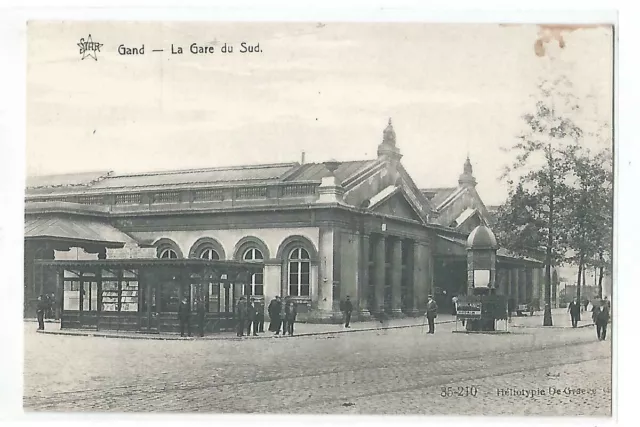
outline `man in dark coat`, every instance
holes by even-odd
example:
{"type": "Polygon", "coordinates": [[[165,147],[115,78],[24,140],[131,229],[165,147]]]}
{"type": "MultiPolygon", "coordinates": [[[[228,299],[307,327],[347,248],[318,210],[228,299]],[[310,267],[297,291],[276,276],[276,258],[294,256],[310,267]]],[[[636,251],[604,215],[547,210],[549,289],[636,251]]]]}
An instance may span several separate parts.
{"type": "Polygon", "coordinates": [[[351,301],[349,296],[347,296],[345,301],[343,305],[343,310],[345,317],[345,328],[350,328],[350,322],[353,309],[353,305],[351,301]]]}
{"type": "Polygon", "coordinates": [[[47,309],[47,303],[44,299],[42,295],[38,296],[38,300],[36,310],[37,317],[38,323],[38,330],[43,330],[45,329],[44,324],[44,316],[47,309]]]}
{"type": "Polygon", "coordinates": [[[427,305],[426,315],[428,322],[429,327],[428,334],[435,334],[435,319],[437,316],[437,311],[438,307],[432,295],[429,295],[427,305]]]}
{"type": "Polygon", "coordinates": [[[257,336],[257,332],[256,328],[257,324],[256,319],[256,315],[255,300],[251,299],[247,301],[247,320],[246,324],[247,336],[251,336],[251,330],[253,325],[253,336],[257,336]]]}
{"type": "Polygon", "coordinates": [[[606,301],[600,301],[600,307],[596,310],[594,306],[594,321],[596,325],[596,329],[599,340],[605,340],[606,338],[607,326],[610,319],[610,312],[609,307],[606,301]]]}
{"type": "Polygon", "coordinates": [[[238,337],[242,337],[244,334],[245,323],[247,319],[247,309],[244,297],[240,297],[237,304],[237,334],[238,337]]]}
{"type": "Polygon", "coordinates": [[[295,302],[293,300],[289,300],[286,305],[285,310],[286,328],[284,331],[284,336],[288,332],[291,337],[294,331],[294,326],[297,314],[297,310],[295,302]]]}
{"type": "Polygon", "coordinates": [[[281,322],[280,315],[280,308],[281,302],[279,296],[277,296],[273,299],[272,299],[268,307],[268,311],[270,320],[269,331],[273,332],[275,333],[279,331],[281,322]]]}
{"type": "Polygon", "coordinates": [[[254,300],[254,305],[256,313],[254,324],[254,331],[260,333],[264,333],[264,305],[262,301],[258,299],[254,300]]]}
{"type": "Polygon", "coordinates": [[[572,325],[573,328],[576,328],[578,323],[578,318],[580,314],[580,310],[581,308],[577,298],[574,298],[568,307],[568,312],[570,313],[572,325]]]}
{"type": "Polygon", "coordinates": [[[182,302],[179,304],[178,311],[178,317],[180,325],[180,330],[181,336],[184,336],[185,328],[186,327],[189,337],[192,336],[191,332],[190,317],[191,313],[190,312],[190,308],[186,298],[183,298],[182,302]]]}
{"type": "Polygon", "coordinates": [[[199,336],[202,337],[204,336],[205,322],[205,311],[206,313],[204,301],[198,301],[197,308],[197,316],[199,332],[199,336]]]}
{"type": "MultiPolygon", "coordinates": [[[[289,297],[286,297],[281,303],[279,306],[280,311],[279,316],[279,317],[281,321],[281,326],[283,335],[285,335],[288,330],[287,323],[286,310],[286,306],[287,306],[289,301],[289,297]]],[[[277,333],[276,331],[276,335],[278,335],[280,331],[280,327],[279,327],[277,333]]]]}

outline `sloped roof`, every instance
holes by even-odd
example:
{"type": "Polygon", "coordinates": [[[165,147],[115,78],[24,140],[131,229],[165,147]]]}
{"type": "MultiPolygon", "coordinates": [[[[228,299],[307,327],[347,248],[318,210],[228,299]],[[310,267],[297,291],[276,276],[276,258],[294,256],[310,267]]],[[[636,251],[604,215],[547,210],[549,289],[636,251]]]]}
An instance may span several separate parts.
{"type": "Polygon", "coordinates": [[[235,182],[278,181],[297,164],[287,163],[285,164],[278,164],[247,166],[226,167],[177,171],[169,171],[135,174],[128,174],[114,175],[96,183],[92,188],[105,188],[138,187],[164,185],[178,185],[182,184],[235,182]]]}
{"type": "Polygon", "coordinates": [[[370,206],[368,207],[372,208],[378,204],[385,200],[396,192],[399,188],[400,187],[394,186],[393,185],[385,188],[375,195],[370,198],[370,206]]]}
{"type": "Polygon", "coordinates": [[[458,187],[440,187],[436,188],[425,188],[420,190],[425,197],[430,200],[433,205],[437,207],[439,205],[449,197],[458,187]]]}
{"type": "Polygon", "coordinates": [[[463,224],[463,223],[477,212],[477,210],[473,208],[466,208],[455,220],[456,225],[459,226],[463,224]]]}
{"type": "Polygon", "coordinates": [[[88,186],[108,176],[111,173],[108,171],[97,171],[93,172],[89,172],[53,175],[36,175],[28,176],[26,180],[26,188],[53,187],[82,186],[88,186]]]}
{"type": "Polygon", "coordinates": [[[48,238],[78,241],[83,241],[100,243],[115,247],[120,247],[127,243],[135,243],[134,239],[109,224],[95,220],[86,218],[77,218],[57,216],[51,217],[26,218],[24,228],[24,236],[26,239],[33,238],[48,238]]]}
{"type": "MultiPolygon", "coordinates": [[[[318,181],[330,175],[329,171],[323,163],[307,163],[299,166],[291,175],[286,178],[287,181],[295,180],[304,181],[318,181]]],[[[375,160],[347,161],[343,162],[339,162],[339,165],[334,174],[338,180],[342,182],[360,170],[377,162],[377,159],[375,160]]]]}
{"type": "MultiPolygon", "coordinates": [[[[318,181],[331,174],[323,163],[298,164],[300,163],[287,163],[252,165],[186,170],[150,172],[146,173],[114,174],[110,172],[92,172],[62,175],[35,176],[27,178],[27,194],[40,194],[66,190],[74,191],[88,189],[106,189],[147,187],[156,186],[174,186],[194,184],[245,184],[299,181],[318,181]]],[[[377,160],[369,160],[340,162],[335,174],[339,181],[345,181],[356,173],[376,163],[377,160]]]]}

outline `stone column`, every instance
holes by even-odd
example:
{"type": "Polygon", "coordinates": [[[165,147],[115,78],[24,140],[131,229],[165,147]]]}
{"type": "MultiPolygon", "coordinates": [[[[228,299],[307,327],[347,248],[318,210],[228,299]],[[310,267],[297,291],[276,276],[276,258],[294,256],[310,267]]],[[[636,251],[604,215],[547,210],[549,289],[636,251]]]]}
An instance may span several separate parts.
{"type": "Polygon", "coordinates": [[[319,244],[319,258],[320,264],[319,268],[318,293],[318,303],[319,317],[324,318],[330,317],[332,312],[333,296],[334,268],[334,233],[332,229],[320,229],[319,244]]]}
{"type": "Polygon", "coordinates": [[[410,291],[411,298],[407,302],[405,311],[407,315],[412,316],[418,316],[418,308],[416,296],[415,258],[415,241],[410,243],[411,246],[407,245],[406,247],[408,251],[407,258],[405,274],[408,282],[407,286],[409,287],[410,291]]]}
{"type": "Polygon", "coordinates": [[[358,309],[361,320],[370,316],[370,312],[373,308],[368,306],[369,290],[370,277],[369,276],[370,240],[370,236],[363,233],[360,237],[360,250],[359,265],[358,288],[358,309]]]}
{"type": "Polygon", "coordinates": [[[514,268],[513,270],[512,268],[512,276],[514,284],[514,289],[513,297],[515,300],[516,307],[519,304],[520,300],[520,277],[519,270],[518,268],[514,268]]]}
{"type": "Polygon", "coordinates": [[[393,246],[392,251],[391,269],[392,297],[391,306],[393,317],[402,317],[401,293],[402,279],[402,239],[396,238],[391,242],[393,246]]]}
{"type": "Polygon", "coordinates": [[[386,262],[385,245],[386,238],[381,235],[375,245],[374,264],[375,262],[375,275],[374,279],[375,287],[375,305],[374,310],[380,313],[384,311],[384,292],[386,275],[385,260],[386,262]]]}
{"type": "Polygon", "coordinates": [[[432,292],[431,286],[432,286],[431,280],[432,278],[431,260],[426,257],[429,255],[427,248],[424,244],[418,242],[414,242],[413,261],[413,309],[416,314],[423,313],[426,305],[427,295],[432,292]]]}

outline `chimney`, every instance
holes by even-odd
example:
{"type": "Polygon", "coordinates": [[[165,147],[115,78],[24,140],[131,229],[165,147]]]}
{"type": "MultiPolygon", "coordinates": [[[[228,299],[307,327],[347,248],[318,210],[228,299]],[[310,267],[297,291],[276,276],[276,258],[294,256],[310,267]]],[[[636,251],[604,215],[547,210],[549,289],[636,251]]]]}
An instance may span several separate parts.
{"type": "Polygon", "coordinates": [[[305,153],[304,149],[301,153],[301,164],[304,165],[305,163],[305,153]]]}

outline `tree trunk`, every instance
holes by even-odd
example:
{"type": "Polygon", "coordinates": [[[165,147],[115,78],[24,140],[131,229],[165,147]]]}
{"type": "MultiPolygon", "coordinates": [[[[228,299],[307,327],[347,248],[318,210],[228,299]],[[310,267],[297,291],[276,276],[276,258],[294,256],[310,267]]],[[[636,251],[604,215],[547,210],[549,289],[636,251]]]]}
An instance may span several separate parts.
{"type": "Polygon", "coordinates": [[[604,262],[603,253],[599,251],[600,268],[598,280],[597,290],[599,299],[602,299],[603,295],[602,289],[602,285],[604,273],[604,262]]]}
{"type": "Polygon", "coordinates": [[[552,256],[553,234],[554,197],[554,189],[553,182],[554,178],[553,173],[553,159],[551,149],[551,144],[549,144],[548,153],[549,175],[550,173],[549,188],[549,207],[548,230],[546,254],[546,267],[545,300],[545,305],[543,319],[543,326],[553,326],[551,308],[551,276],[552,256]]]}
{"type": "MultiPolygon", "coordinates": [[[[579,305],[582,306],[581,291],[581,278],[583,283],[584,281],[584,255],[581,251],[579,258],[579,266],[578,271],[577,286],[576,297],[579,305]]],[[[578,312],[577,320],[581,320],[580,316],[580,312],[578,312]]]]}

